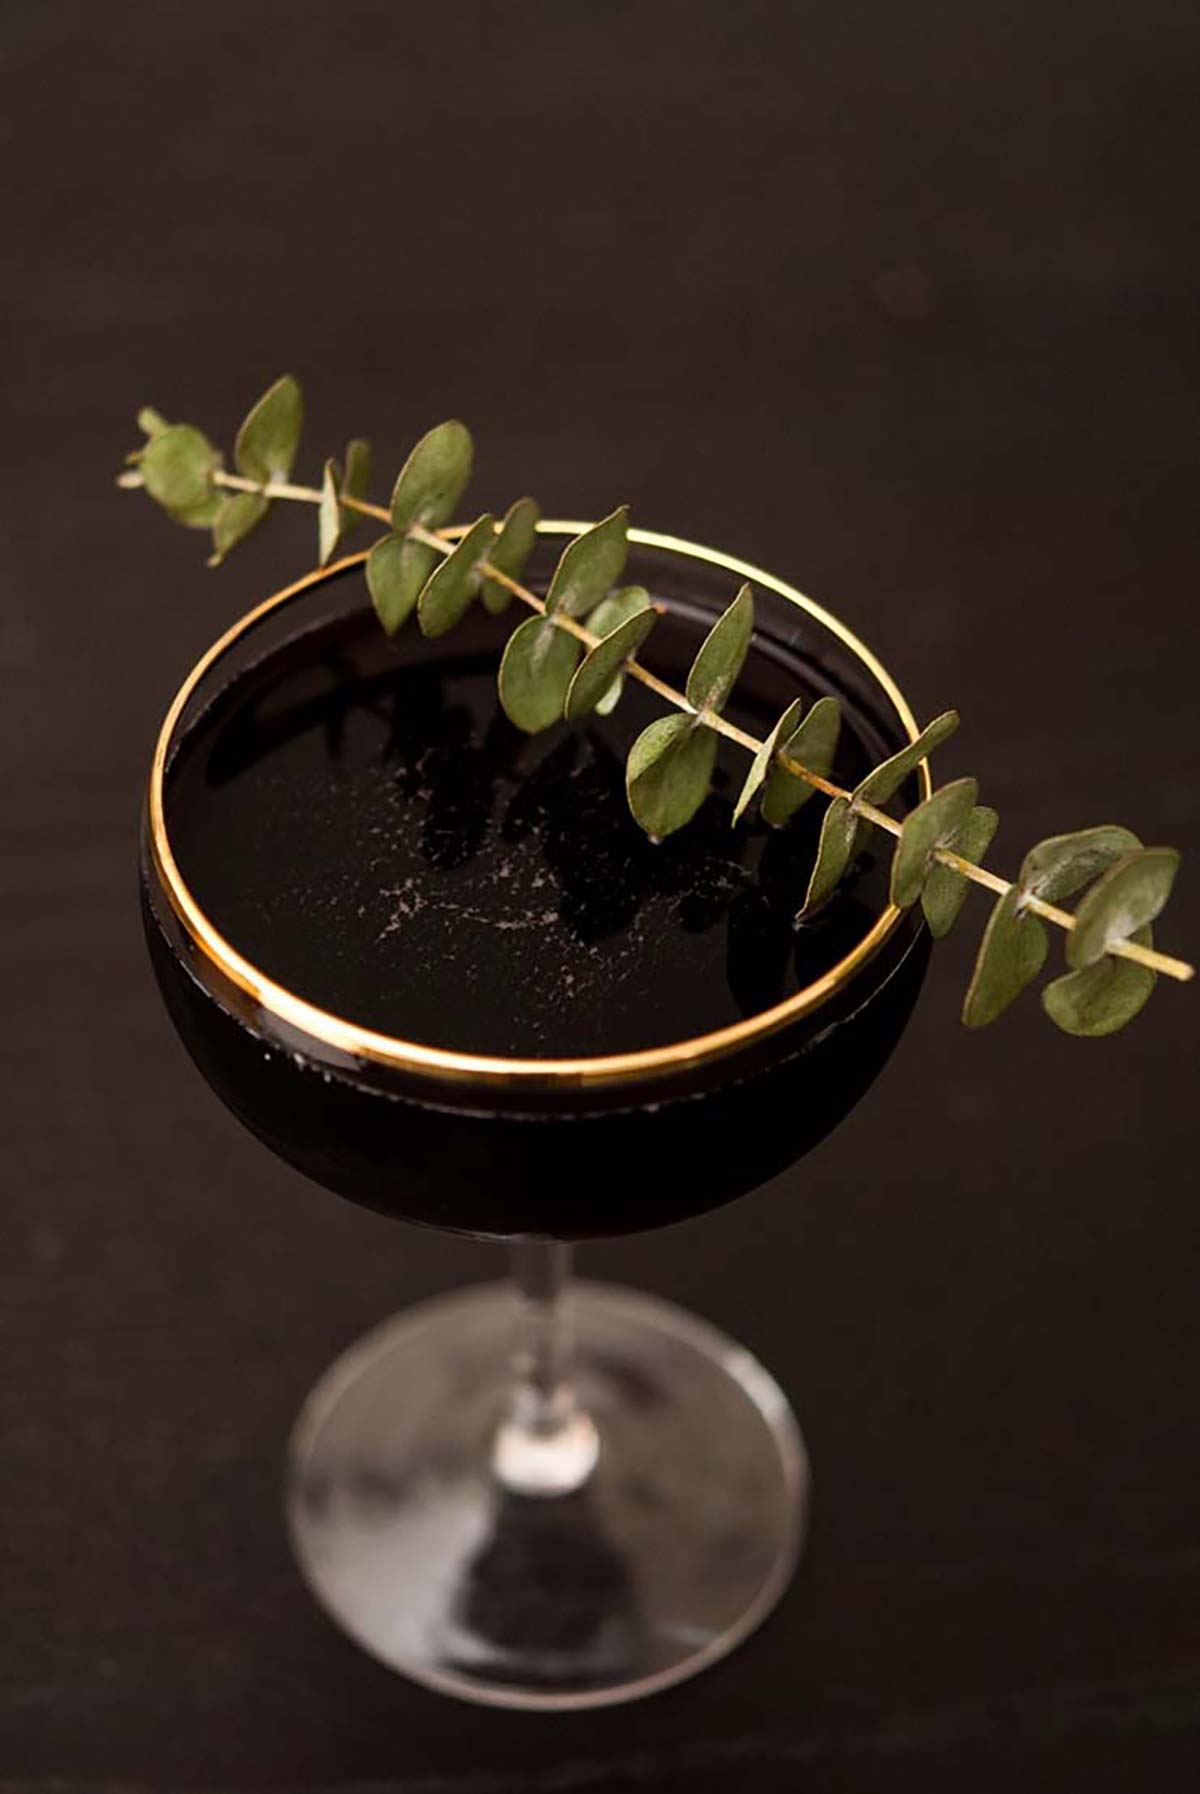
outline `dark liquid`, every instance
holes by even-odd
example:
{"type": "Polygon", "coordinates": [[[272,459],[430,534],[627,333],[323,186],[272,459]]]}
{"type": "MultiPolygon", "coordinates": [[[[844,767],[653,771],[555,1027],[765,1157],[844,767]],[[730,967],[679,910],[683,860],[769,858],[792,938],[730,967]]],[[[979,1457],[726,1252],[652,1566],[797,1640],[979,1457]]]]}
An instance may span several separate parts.
{"type": "MultiPolygon", "coordinates": [[[[812,865],[822,801],[777,832],[750,818],[731,828],[732,809],[750,757],[723,741],[714,792],[688,828],[656,847],[631,819],[624,790],[624,759],[637,733],[665,708],[661,699],[629,680],[615,714],[528,738],[506,721],[495,693],[499,650],[513,619],[490,620],[480,611],[433,656],[413,665],[410,635],[393,642],[361,611],[292,640],[219,695],[185,737],[171,762],[166,821],[183,877],[216,927],[253,965],[318,1007],[383,1033],[428,1045],[503,1056],[572,1057],[646,1048],[704,1033],[771,1006],[821,975],[860,941],[886,902],[884,867],[867,858],[814,926],[793,928],[812,865]]],[[[753,650],[727,716],[761,737],[791,697],[820,693],[801,660],[753,650]]],[[[679,687],[709,619],[672,614],[658,623],[646,659],[679,687]]],[[[844,728],[836,776],[853,785],[882,751],[851,713],[844,728]]]]}
{"type": "MultiPolygon", "coordinates": [[[[202,908],[241,955],[312,1004],[401,1039],[480,1053],[550,1058],[611,1053],[682,1039],[758,1011],[817,977],[859,942],[883,907],[885,867],[866,856],[820,919],[798,931],[792,925],[810,873],[823,804],[817,799],[781,832],[729,817],[749,760],[723,744],[716,789],[690,827],[655,848],[626,813],[624,752],[661,703],[632,684],[614,717],[529,739],[509,727],[494,693],[498,654],[512,621],[476,613],[445,643],[425,643],[413,627],[390,644],[349,585],[328,594],[352,606],[207,687],[207,704],[179,741],[167,775],[167,825],[182,872],[202,908]]],[[[274,1152],[337,1193],[406,1219],[480,1234],[583,1237],[661,1225],[731,1199],[798,1160],[845,1116],[885,1063],[903,1028],[924,972],[925,940],[911,917],[815,1011],[720,1058],[692,1059],[661,1076],[530,1084],[433,1077],[341,1053],[262,1009],[192,945],[165,898],[143,847],[143,899],[151,956],[168,1009],[190,1053],[224,1102],[274,1152]]],[[[793,697],[828,689],[783,643],[764,634],[744,670],[730,718],[761,737],[793,697]]],[[[712,616],[682,608],[658,624],[646,659],[678,686],[712,616]]],[[[877,724],[849,703],[837,771],[845,784],[899,744],[895,722],[877,724]]]]}

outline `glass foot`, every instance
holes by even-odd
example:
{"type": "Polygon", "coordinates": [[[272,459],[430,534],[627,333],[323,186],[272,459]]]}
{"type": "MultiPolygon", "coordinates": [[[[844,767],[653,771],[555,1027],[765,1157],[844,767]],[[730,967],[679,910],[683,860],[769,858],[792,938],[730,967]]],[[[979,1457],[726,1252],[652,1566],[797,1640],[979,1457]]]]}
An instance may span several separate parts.
{"type": "Polygon", "coordinates": [[[469,1700],[512,1708],[584,1708],[635,1699],[691,1676],[729,1651],[767,1615],[787,1586],[797,1561],[806,1517],[808,1476],[803,1444],[783,1394],[753,1357],[719,1332],[669,1303],[583,1281],[567,1299],[576,1342],[571,1381],[598,1433],[598,1460],[584,1486],[567,1495],[518,1494],[501,1487],[494,1470],[517,1307],[509,1285],[486,1285],[429,1302],[376,1330],[337,1361],[311,1394],[292,1436],[288,1489],[289,1524],[301,1569],[318,1598],[350,1636],[383,1662],[419,1682],[469,1700]]]}

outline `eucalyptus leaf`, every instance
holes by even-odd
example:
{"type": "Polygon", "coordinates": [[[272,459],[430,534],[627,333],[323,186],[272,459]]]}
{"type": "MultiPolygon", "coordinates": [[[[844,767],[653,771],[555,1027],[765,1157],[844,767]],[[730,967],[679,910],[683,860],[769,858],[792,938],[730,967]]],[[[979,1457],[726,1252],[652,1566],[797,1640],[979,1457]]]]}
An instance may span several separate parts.
{"type": "Polygon", "coordinates": [[[303,419],[302,394],[298,383],[291,375],[284,375],[273,384],[251,409],[238,430],[234,452],[235,465],[242,476],[264,483],[275,479],[287,480],[295,460],[303,419]]]}
{"type": "Polygon", "coordinates": [[[353,438],[347,444],[344,476],[341,483],[341,515],[340,538],[344,539],[363,519],[363,513],[347,505],[344,500],[349,499],[365,502],[368,498],[372,458],[370,442],[362,438],[353,438]]]}
{"type": "Polygon", "coordinates": [[[598,604],[587,617],[587,627],[591,633],[602,638],[612,633],[615,628],[633,616],[652,608],[650,596],[645,587],[638,585],[629,585],[613,593],[598,604]]]}
{"type": "MultiPolygon", "coordinates": [[[[620,589],[601,601],[588,615],[587,626],[592,633],[603,638],[630,617],[651,607],[651,600],[645,587],[632,585],[620,589]]],[[[624,683],[625,675],[619,671],[593,708],[597,715],[607,715],[614,710],[620,698],[624,683]]]]}
{"type": "Polygon", "coordinates": [[[686,681],[686,697],[695,709],[719,714],[742,668],[749,648],[754,619],[753,594],[749,584],[743,584],[735,599],[713,625],[695,657],[686,681]]]}
{"type": "Polygon", "coordinates": [[[181,509],[170,513],[174,520],[190,528],[203,529],[213,529],[224,501],[220,490],[214,487],[211,493],[193,508],[181,509]]]}
{"type": "Polygon", "coordinates": [[[494,521],[490,514],[483,514],[471,527],[448,556],[436,567],[419,595],[418,604],[418,620],[423,634],[428,637],[438,637],[453,627],[467,611],[478,589],[478,580],[475,575],[476,563],[487,554],[493,539],[494,521]]]}
{"type": "Polygon", "coordinates": [[[1177,851],[1169,848],[1139,848],[1111,866],[1083,897],[1076,912],[1076,926],[1067,936],[1066,955],[1069,966],[1077,970],[1093,964],[1115,944],[1130,938],[1141,928],[1153,921],[1167,902],[1181,858],[1177,851]]]}
{"type": "Polygon", "coordinates": [[[212,476],[222,463],[220,454],[200,431],[189,425],[178,424],[164,427],[149,438],[141,454],[139,465],[148,494],[176,520],[188,526],[207,529],[212,525],[221,502],[221,494],[214,484],[212,476]]]}
{"type": "Polygon", "coordinates": [[[473,443],[469,432],[459,420],[448,420],[426,433],[411,451],[396,481],[391,498],[390,512],[393,529],[400,536],[415,525],[434,531],[451,519],[469,480],[473,459],[473,443]]]}
{"type": "Polygon", "coordinates": [[[848,798],[839,796],[831,800],[823,818],[816,859],[810,878],[804,904],[797,917],[797,922],[806,921],[831,897],[853,858],[857,843],[859,820],[852,810],[848,798]]]}
{"type": "Polygon", "coordinates": [[[542,731],[562,719],[567,692],[582,649],[578,640],[544,616],[534,616],[519,625],[508,638],[499,671],[499,697],[506,714],[517,727],[531,734],[542,731]]]}
{"type": "Polygon", "coordinates": [[[385,630],[390,635],[396,633],[416,605],[421,590],[438,556],[437,550],[390,533],[379,539],[372,548],[366,561],[366,579],[374,607],[385,630]]]}
{"type": "MultiPolygon", "coordinates": [[[[961,873],[936,861],[929,869],[921,895],[922,908],[933,939],[943,939],[951,930],[968,892],[969,880],[961,873]]],[[[944,844],[964,859],[980,864],[1000,824],[998,813],[988,805],[977,805],[954,836],[944,844]]]]}
{"type": "Polygon", "coordinates": [[[343,513],[339,501],[339,488],[341,471],[336,460],[329,458],[324,464],[320,501],[318,509],[318,534],[319,564],[323,566],[328,562],[336,548],[342,532],[343,513]]]}
{"type": "MultiPolygon", "coordinates": [[[[507,512],[487,557],[491,565],[514,581],[519,581],[536,542],[539,507],[532,498],[524,497],[514,502],[507,512]]],[[[513,594],[500,582],[483,576],[481,588],[483,604],[491,614],[501,614],[510,604],[513,594]]]]}
{"type": "Polygon", "coordinates": [[[875,768],[860,783],[852,795],[855,799],[867,801],[881,808],[893,797],[920,762],[952,735],[957,728],[960,720],[957,711],[951,710],[938,716],[922,730],[917,738],[875,768]]]}
{"type": "Polygon", "coordinates": [[[938,789],[905,817],[893,857],[890,882],[890,900],[901,909],[911,907],[922,894],[934,850],[945,843],[963,827],[976,804],[979,783],[973,778],[961,778],[938,789]]]}
{"type": "Polygon", "coordinates": [[[627,535],[628,506],[621,506],[602,521],[570,542],[563,552],[553,574],[546,601],[547,611],[561,610],[571,617],[580,618],[595,607],[622,575],[628,554],[627,535]]]}
{"type": "MultiPolygon", "coordinates": [[[[841,712],[838,699],[825,695],[815,703],[796,729],[779,744],[779,753],[798,762],[820,777],[827,777],[832,766],[841,726],[841,712]]],[[[777,759],[768,776],[761,806],[761,815],[766,822],[778,828],[814,796],[817,788],[788,770],[777,759]]]]}
{"type": "Polygon", "coordinates": [[[271,503],[262,493],[236,492],[226,495],[220,502],[213,524],[214,551],[207,562],[210,567],[220,565],[229,551],[248,536],[265,515],[271,503]]]}
{"type": "MultiPolygon", "coordinates": [[[[1072,1035],[1096,1038],[1115,1033],[1136,1016],[1147,1001],[1157,980],[1153,969],[1128,960],[1105,955],[1092,964],[1062,976],[1050,983],[1042,993],[1043,1008],[1060,1029],[1072,1035]]],[[[1129,937],[1141,945],[1152,946],[1152,929],[1148,924],[1129,937]]]]}
{"type": "Polygon", "coordinates": [[[1046,928],[1034,915],[1019,911],[1019,889],[1014,885],[997,900],[986,927],[964,1003],[962,1018],[964,1025],[975,1029],[994,1022],[1039,973],[1047,956],[1049,942],[1046,928]]]}
{"type": "Polygon", "coordinates": [[[1141,847],[1142,843],[1130,830],[1117,825],[1102,825],[1096,827],[1046,838],[1029,850],[1022,863],[1018,883],[1024,896],[1033,895],[1048,903],[1057,903],[1084,887],[1111,864],[1141,847]]]}
{"type": "MultiPolygon", "coordinates": [[[[627,658],[634,653],[649,634],[657,620],[657,613],[647,602],[603,634],[603,639],[588,651],[572,678],[565,702],[564,713],[567,720],[575,720],[597,709],[608,697],[616,684],[619,696],[620,669],[627,658]]],[[[600,634],[594,614],[588,626],[600,634]]]]}
{"type": "Polygon", "coordinates": [[[766,779],[781,738],[790,736],[798,725],[803,709],[802,700],[796,699],[788,706],[756,753],[734,809],[733,822],[735,826],[766,779]]]}
{"type": "Polygon", "coordinates": [[[644,831],[656,842],[686,825],[701,806],[710,789],[717,748],[717,736],[689,714],[676,714],[655,720],[638,736],[629,754],[626,771],[626,791],[631,812],[644,831]]]}

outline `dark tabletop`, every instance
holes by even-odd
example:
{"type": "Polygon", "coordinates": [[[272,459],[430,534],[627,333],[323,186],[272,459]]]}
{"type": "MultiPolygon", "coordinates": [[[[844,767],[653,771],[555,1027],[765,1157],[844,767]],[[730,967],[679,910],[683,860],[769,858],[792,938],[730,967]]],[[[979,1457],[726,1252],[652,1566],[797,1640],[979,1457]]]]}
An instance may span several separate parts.
{"type": "Polygon", "coordinates": [[[746,1341],[780,1376],[805,1427],[817,1478],[812,1540],[794,1591],[758,1636],[704,1678],[638,1706],[570,1718],[493,1714],[422,1693],[361,1655],[318,1613],[289,1561],[278,1506],[282,1446],[301,1397],[338,1349],[390,1310],[499,1269],[493,1249],[393,1226],[308,1187],[243,1134],[203,1085],[170,1032],[145,963],[134,901],[134,831],[153,730],[175,683],[216,630],[312,557],[311,519],[279,515],[220,573],[204,571],[204,546],[111,485],[142,401],[228,437],[250,398],[289,367],[308,387],[305,474],[353,431],[373,436],[385,478],[422,428],[458,412],[478,434],[478,505],[533,491],[551,514],[595,517],[626,498],[641,522],[695,536],[778,570],[842,614],[887,660],[922,716],[957,703],[965,725],[940,767],[978,773],[1004,821],[993,859],[1008,870],[1040,835],[1111,818],[1192,851],[1159,941],[1196,957],[1196,124],[1200,23],[1180,2],[561,6],[46,4],[6,10],[4,48],[6,401],[3,872],[5,1187],[0,1220],[0,1791],[571,1790],[1189,1789],[1200,1776],[1200,1484],[1196,1196],[1185,1171],[1196,1115],[1196,995],[1167,985],[1119,1040],[1078,1044],[1053,1031],[1032,999],[977,1038],[955,1019],[984,905],[938,955],[918,1016],[882,1080],[833,1140],[773,1186],[708,1219],[585,1252],[584,1269],[685,1301],[746,1341]]]}

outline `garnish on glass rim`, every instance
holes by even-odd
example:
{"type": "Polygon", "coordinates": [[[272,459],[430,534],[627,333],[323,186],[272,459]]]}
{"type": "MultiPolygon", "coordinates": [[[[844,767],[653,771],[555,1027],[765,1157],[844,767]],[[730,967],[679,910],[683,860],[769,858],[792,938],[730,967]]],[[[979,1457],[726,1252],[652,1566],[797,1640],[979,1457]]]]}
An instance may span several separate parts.
{"type": "Polygon", "coordinates": [[[500,521],[484,513],[464,533],[444,534],[469,480],[474,448],[466,426],[452,419],[423,435],[400,471],[387,509],[366,501],[371,450],[362,438],[348,444],[344,465],[326,459],[319,489],[290,483],[304,417],[300,386],[285,374],[254,405],[235,436],[233,473],[202,432],[144,407],[137,420],[147,438],[117,483],[143,489],[178,522],[211,531],[217,566],[280,498],[316,505],[320,565],[328,565],[343,538],[366,515],[389,525],[367,554],[347,557],[345,565],[364,564],[371,600],[385,630],[393,635],[414,611],[423,634],[437,637],[452,628],[476,600],[498,615],[516,598],[533,613],[510,634],[497,673],[500,702],[513,724],[529,733],[615,707],[627,677],[654,691],[674,711],[643,729],[627,756],[626,787],[630,811],[651,840],[659,840],[690,822],[709,792],[720,735],[754,756],[734,811],[735,825],[756,797],[765,822],[781,827],[818,792],[829,798],[799,925],[828,901],[853,862],[865,829],[875,828],[895,837],[889,896],[902,909],[919,902],[934,939],[950,932],[972,882],[996,894],[962,1011],[969,1028],[993,1022],[1040,973],[1049,952],[1047,921],[1065,931],[1067,971],[1044,988],[1043,1008],[1064,1032],[1093,1037],[1115,1033],[1142,1009],[1160,973],[1186,982],[1194,968],[1153,948],[1151,926],[1169,898],[1180,855],[1172,848],[1146,847],[1124,826],[1102,825],[1048,838],[1028,851],[1014,882],[981,865],[1000,820],[969,777],[940,786],[900,822],[884,809],[922,760],[958,728],[958,712],[946,711],[848,792],[829,779],[841,721],[837,698],[790,704],[764,742],[728,722],[722,715],[750,647],[754,618],[752,590],[745,584],[702,642],[681,693],[636,659],[659,614],[644,588],[619,585],[626,561],[626,509],[622,506],[565,547],[543,600],[520,582],[535,540],[539,509],[531,498],[518,499],[500,521]],[[1084,892],[1074,914],[1059,905],[1084,892]]]}

